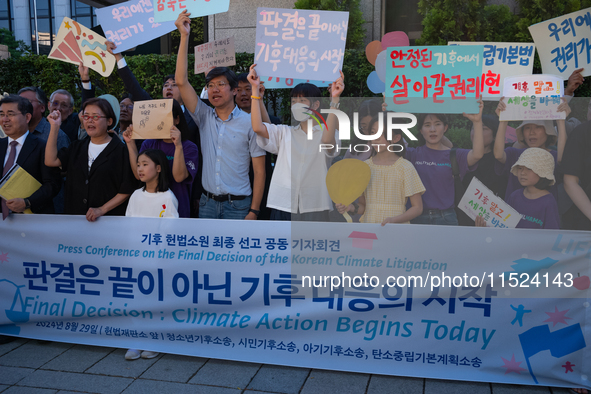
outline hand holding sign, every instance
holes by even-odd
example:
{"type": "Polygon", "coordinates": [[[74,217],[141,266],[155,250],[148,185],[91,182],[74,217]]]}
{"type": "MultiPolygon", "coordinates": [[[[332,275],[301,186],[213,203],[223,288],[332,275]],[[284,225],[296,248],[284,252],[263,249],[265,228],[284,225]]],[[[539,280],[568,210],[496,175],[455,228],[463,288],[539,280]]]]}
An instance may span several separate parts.
{"type": "Polygon", "coordinates": [[[179,31],[181,37],[188,37],[190,34],[190,15],[191,15],[187,10],[183,10],[185,11],[181,12],[175,22],[175,25],[179,31]]]}
{"type": "Polygon", "coordinates": [[[105,44],[106,39],[88,28],[69,18],[65,17],[61,24],[53,46],[47,58],[54,59],[78,65],[84,65],[96,71],[100,74],[105,77],[109,76],[112,72],[116,62],[114,56],[108,52],[105,44]]]}
{"type": "Polygon", "coordinates": [[[139,101],[134,104],[133,119],[132,139],[171,139],[171,130],[173,126],[173,118],[172,113],[173,99],[163,99],[161,100],[155,100],[139,101]]]}

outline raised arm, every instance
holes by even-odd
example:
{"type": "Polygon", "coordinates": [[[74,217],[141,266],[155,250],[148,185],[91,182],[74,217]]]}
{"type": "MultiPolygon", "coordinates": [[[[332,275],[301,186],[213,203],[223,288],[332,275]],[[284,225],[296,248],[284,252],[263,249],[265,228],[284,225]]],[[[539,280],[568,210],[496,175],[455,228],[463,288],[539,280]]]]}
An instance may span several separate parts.
{"type": "Polygon", "coordinates": [[[122,134],[125,142],[128,149],[130,166],[133,174],[136,179],[139,180],[139,176],[137,170],[137,164],[138,152],[137,147],[135,142],[132,138],[133,130],[133,125],[130,125],[122,134]]]}
{"type": "Polygon", "coordinates": [[[260,97],[260,99],[254,99],[256,104],[251,106],[251,123],[253,131],[260,137],[268,139],[269,137],[268,131],[263,122],[263,113],[267,114],[264,106],[262,98],[260,79],[256,73],[255,68],[256,64],[252,64],[250,68],[249,74],[247,78],[251,85],[252,91],[252,95],[255,97],[260,97]]]}
{"type": "Polygon", "coordinates": [[[174,157],[172,171],[173,177],[176,182],[179,183],[183,182],[190,175],[187,169],[185,160],[180,131],[174,126],[172,126],[170,131],[172,140],[175,147],[174,157]]]}
{"type": "MultiPolygon", "coordinates": [[[[567,139],[566,126],[565,119],[560,119],[556,121],[558,130],[557,149],[557,163],[561,163],[563,154],[567,139]]],[[[565,112],[566,114],[565,118],[568,117],[571,111],[570,107],[567,102],[563,96],[561,105],[557,108],[558,112],[565,112]]]]}
{"type": "MultiPolygon", "coordinates": [[[[335,114],[330,113],[327,119],[327,123],[328,129],[324,131],[322,136],[321,143],[324,144],[329,144],[335,146],[336,143],[335,134],[338,124],[338,119],[335,114]]],[[[345,86],[344,81],[344,75],[342,71],[340,71],[340,77],[336,81],[332,83],[329,89],[331,98],[331,108],[335,104],[339,103],[340,99],[340,96],[344,90],[345,86]]],[[[332,148],[331,152],[335,151],[332,148]]]]}
{"type": "Polygon", "coordinates": [[[49,167],[60,167],[62,163],[58,157],[57,152],[58,154],[57,145],[58,135],[62,121],[60,112],[56,110],[49,114],[47,118],[50,124],[50,133],[47,140],[46,144],[45,153],[45,165],[49,167]]]}
{"type": "Polygon", "coordinates": [[[475,114],[468,114],[464,113],[463,116],[472,121],[474,129],[474,134],[472,144],[472,148],[467,156],[467,160],[468,166],[473,166],[483,157],[484,153],[483,127],[482,114],[484,105],[481,96],[478,102],[479,104],[479,113],[475,114]]]}
{"type": "MultiPolygon", "coordinates": [[[[496,159],[504,165],[506,161],[505,145],[504,145],[506,129],[507,129],[508,123],[507,121],[500,121],[495,139],[494,147],[493,151],[496,159]]],[[[504,97],[502,97],[497,107],[496,112],[497,115],[500,119],[500,113],[506,109],[506,105],[503,101],[504,97]]]]}
{"type": "Polygon", "coordinates": [[[199,102],[199,98],[193,87],[190,84],[188,78],[188,45],[190,30],[190,14],[185,9],[178,17],[175,24],[180,33],[180,42],[176,65],[175,81],[180,91],[183,102],[185,106],[190,112],[194,113],[199,102]]]}
{"type": "Polygon", "coordinates": [[[114,43],[110,41],[106,41],[107,49],[108,52],[114,55],[117,61],[117,71],[124,84],[126,91],[130,93],[135,101],[150,100],[151,98],[149,94],[141,87],[135,76],[127,64],[120,68],[120,62],[123,58],[121,53],[112,53],[117,47],[114,43]]]}

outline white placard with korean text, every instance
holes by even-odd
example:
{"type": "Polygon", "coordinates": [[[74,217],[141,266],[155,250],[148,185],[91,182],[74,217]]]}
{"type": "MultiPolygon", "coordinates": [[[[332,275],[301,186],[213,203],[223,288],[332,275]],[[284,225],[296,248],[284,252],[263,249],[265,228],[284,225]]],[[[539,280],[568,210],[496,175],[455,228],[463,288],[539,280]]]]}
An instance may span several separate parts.
{"type": "Polygon", "coordinates": [[[506,109],[500,113],[500,121],[539,120],[565,119],[566,113],[557,111],[564,93],[563,82],[561,78],[557,76],[542,74],[535,74],[533,75],[524,75],[506,78],[505,77],[503,89],[504,102],[506,103],[506,109]]]}
{"type": "Polygon", "coordinates": [[[521,219],[521,215],[514,209],[510,206],[502,199],[496,195],[478,179],[474,176],[468,187],[458,206],[464,212],[473,220],[478,216],[482,216],[489,227],[509,228],[515,228],[521,219]]]}
{"type": "Polygon", "coordinates": [[[195,74],[203,73],[213,67],[231,66],[236,64],[234,37],[228,37],[230,38],[212,41],[195,47],[195,74]]]}
{"type": "Polygon", "coordinates": [[[563,80],[567,80],[575,69],[584,68],[582,75],[587,76],[591,75],[591,7],[529,26],[529,30],[534,40],[540,59],[543,73],[559,75],[563,80]]]}
{"type": "Polygon", "coordinates": [[[266,8],[258,7],[257,14],[255,56],[256,69],[258,76],[334,81],[339,78],[343,63],[349,16],[348,12],[302,10],[292,9],[266,8]]]}
{"type": "Polygon", "coordinates": [[[502,97],[502,83],[504,78],[512,76],[527,74],[532,74],[535,51],[535,45],[532,43],[502,43],[480,42],[473,42],[451,41],[448,45],[484,45],[481,84],[481,92],[484,100],[494,101],[502,97]]]}

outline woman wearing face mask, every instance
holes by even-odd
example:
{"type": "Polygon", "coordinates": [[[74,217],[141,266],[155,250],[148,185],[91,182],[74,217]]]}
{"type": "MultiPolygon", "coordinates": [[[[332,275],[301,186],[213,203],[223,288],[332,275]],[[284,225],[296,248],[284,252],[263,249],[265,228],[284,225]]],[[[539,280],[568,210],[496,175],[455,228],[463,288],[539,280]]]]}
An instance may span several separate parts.
{"type": "MultiPolygon", "coordinates": [[[[325,180],[330,160],[338,154],[338,142],[335,138],[335,131],[338,120],[334,114],[330,114],[327,120],[328,129],[315,123],[312,130],[308,130],[310,114],[319,109],[321,92],[315,85],[304,83],[296,85],[291,93],[292,114],[295,121],[300,122],[296,126],[278,125],[263,123],[262,118],[266,110],[260,98],[260,82],[253,65],[248,76],[252,89],[252,99],[259,101],[251,106],[251,115],[252,127],[257,136],[257,144],[267,151],[278,155],[269,190],[267,206],[272,208],[270,220],[279,220],[328,221],[328,213],[332,208],[332,202],[328,193],[325,180]],[[311,139],[307,138],[311,131],[311,139]],[[321,146],[327,149],[320,150],[321,146]]],[[[338,108],[339,98],[344,89],[344,77],[341,71],[341,77],[331,85],[331,107],[338,108]]]]}

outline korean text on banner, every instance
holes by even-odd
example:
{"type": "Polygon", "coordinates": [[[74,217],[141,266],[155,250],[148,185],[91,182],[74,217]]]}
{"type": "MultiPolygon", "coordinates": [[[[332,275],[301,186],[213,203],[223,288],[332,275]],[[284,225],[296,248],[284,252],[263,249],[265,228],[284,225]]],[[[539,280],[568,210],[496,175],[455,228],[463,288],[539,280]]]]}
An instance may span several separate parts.
{"type": "Polygon", "coordinates": [[[422,46],[394,47],[388,48],[386,79],[386,101],[389,110],[419,113],[477,113],[479,109],[477,101],[481,93],[481,87],[483,46],[476,45],[472,46],[422,46]]]}
{"type": "Polygon", "coordinates": [[[126,2],[96,9],[96,14],[100,24],[108,40],[113,42],[118,46],[114,53],[119,53],[145,43],[149,41],[162,36],[176,29],[173,21],[158,23],[154,22],[154,2],[157,0],[130,0],[126,2]]]}
{"type": "Polygon", "coordinates": [[[180,13],[186,10],[191,13],[190,17],[192,18],[221,13],[229,11],[230,0],[154,0],[156,3],[156,7],[154,10],[154,21],[156,22],[175,21],[180,13]]]}
{"type": "Polygon", "coordinates": [[[502,82],[504,78],[519,75],[528,74],[532,74],[535,51],[535,45],[532,43],[501,43],[471,42],[451,41],[448,45],[484,45],[482,68],[482,75],[480,80],[481,86],[481,90],[484,100],[498,100],[502,95],[502,82]]]}
{"type": "Polygon", "coordinates": [[[349,13],[345,12],[300,10],[269,8],[258,7],[257,12],[255,58],[257,74],[261,76],[287,78],[333,81],[340,77],[339,72],[342,68],[347,32],[349,13]]]}
{"type": "Polygon", "coordinates": [[[247,221],[104,217],[91,224],[81,216],[12,215],[0,224],[3,236],[0,257],[0,334],[31,338],[252,362],[381,374],[532,385],[591,388],[588,378],[591,332],[585,327],[589,319],[589,284],[588,233],[550,230],[506,229],[404,225],[361,224],[285,222],[251,223],[247,221]],[[564,373],[565,364],[572,367],[568,374],[564,373]],[[332,275],[326,283],[323,275],[332,275]]]}
{"type": "Polygon", "coordinates": [[[563,82],[561,78],[557,76],[541,74],[533,74],[506,78],[504,81],[503,94],[506,105],[506,110],[502,111],[500,117],[501,121],[566,119],[566,112],[557,112],[558,105],[559,107],[563,93],[563,82]]]}
{"type": "Polygon", "coordinates": [[[534,40],[540,59],[543,73],[561,76],[563,80],[567,80],[574,70],[584,68],[582,75],[587,76],[591,75],[591,8],[582,10],[548,20],[529,26],[529,30],[534,40]]]}
{"type": "Polygon", "coordinates": [[[161,99],[155,100],[139,101],[135,103],[133,114],[133,130],[132,139],[169,139],[171,127],[174,125],[172,113],[173,103],[173,99],[161,99]]]}
{"type": "Polygon", "coordinates": [[[82,64],[97,72],[105,77],[109,76],[112,72],[116,62],[115,57],[107,51],[106,39],[88,28],[69,18],[65,17],[62,21],[48,58],[58,60],[77,65],[82,64]]]}
{"type": "Polygon", "coordinates": [[[236,64],[235,51],[234,37],[213,41],[195,47],[195,74],[203,73],[209,69],[214,67],[231,66],[236,64]]]}
{"type": "Polygon", "coordinates": [[[264,76],[259,78],[262,80],[260,81],[264,83],[265,89],[281,89],[286,88],[290,89],[301,83],[310,83],[318,87],[327,87],[332,81],[318,81],[303,79],[284,78],[274,77],[268,77],[264,76]]]}
{"type": "Polygon", "coordinates": [[[474,176],[468,187],[458,206],[463,211],[473,220],[478,216],[482,216],[489,227],[509,228],[515,228],[521,219],[520,214],[496,195],[478,179],[474,176]]]}

